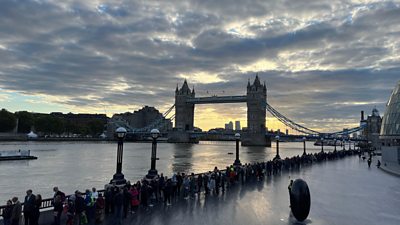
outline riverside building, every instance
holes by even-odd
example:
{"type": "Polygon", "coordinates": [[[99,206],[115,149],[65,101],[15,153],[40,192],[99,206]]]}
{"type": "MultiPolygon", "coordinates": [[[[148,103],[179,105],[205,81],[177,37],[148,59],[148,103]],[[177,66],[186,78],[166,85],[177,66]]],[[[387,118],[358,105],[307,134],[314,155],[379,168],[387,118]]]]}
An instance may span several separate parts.
{"type": "Polygon", "coordinates": [[[380,137],[382,144],[382,168],[386,170],[400,175],[400,81],[399,81],[393,91],[389,99],[383,119],[381,128],[380,137]]]}

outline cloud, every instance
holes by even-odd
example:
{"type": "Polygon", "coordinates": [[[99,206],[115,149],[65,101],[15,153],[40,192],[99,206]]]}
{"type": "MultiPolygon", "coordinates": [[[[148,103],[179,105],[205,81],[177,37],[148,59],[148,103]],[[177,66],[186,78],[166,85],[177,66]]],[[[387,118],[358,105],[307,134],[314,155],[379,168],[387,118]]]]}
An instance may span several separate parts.
{"type": "MultiPolygon", "coordinates": [[[[126,111],[146,105],[154,105],[163,111],[173,104],[176,84],[181,84],[184,76],[195,88],[198,95],[211,93],[239,95],[244,94],[248,78],[253,79],[256,72],[267,82],[269,102],[284,114],[311,127],[325,129],[356,124],[360,109],[368,110],[375,105],[382,111],[392,88],[399,78],[400,46],[400,4],[396,1],[352,1],[348,0],[294,1],[102,1],[51,0],[19,1],[5,0],[0,4],[0,87],[7,92],[44,96],[49,105],[61,105],[74,111],[103,111],[105,106],[109,112],[126,111]]],[[[219,118],[234,118],[245,120],[245,112],[240,119],[229,106],[207,106],[219,118]]],[[[199,119],[206,115],[199,111],[199,119]]],[[[215,126],[223,126],[221,121],[215,126]]]]}

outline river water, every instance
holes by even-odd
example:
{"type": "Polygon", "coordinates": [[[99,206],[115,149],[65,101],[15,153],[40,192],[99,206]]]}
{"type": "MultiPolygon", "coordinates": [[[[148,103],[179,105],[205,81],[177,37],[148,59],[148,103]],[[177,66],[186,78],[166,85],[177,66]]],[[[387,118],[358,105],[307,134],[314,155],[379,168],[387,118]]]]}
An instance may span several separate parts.
{"type": "MultiPolygon", "coordinates": [[[[57,186],[68,195],[76,190],[83,191],[88,188],[95,187],[101,190],[109,182],[116,170],[116,154],[117,144],[113,142],[1,142],[0,151],[7,150],[31,150],[31,155],[37,156],[38,160],[8,161],[0,161],[0,205],[5,204],[7,199],[16,196],[23,200],[26,189],[32,189],[35,194],[40,194],[45,198],[52,196],[52,187],[57,186]]],[[[201,142],[197,144],[181,144],[159,143],[157,150],[157,170],[169,176],[175,172],[191,172],[198,173],[211,170],[216,166],[222,169],[233,162],[235,158],[235,142],[201,142]]],[[[147,172],[150,167],[151,143],[124,143],[123,162],[123,172],[126,179],[134,182],[142,178],[147,172]]],[[[240,159],[242,163],[249,163],[270,160],[276,155],[275,143],[272,148],[260,147],[240,147],[240,159]]],[[[280,142],[280,154],[282,158],[303,154],[303,142],[280,142]]],[[[307,142],[307,151],[311,153],[320,151],[322,147],[314,146],[312,142],[307,142]]],[[[324,146],[324,150],[332,151],[333,147],[324,146]]]]}

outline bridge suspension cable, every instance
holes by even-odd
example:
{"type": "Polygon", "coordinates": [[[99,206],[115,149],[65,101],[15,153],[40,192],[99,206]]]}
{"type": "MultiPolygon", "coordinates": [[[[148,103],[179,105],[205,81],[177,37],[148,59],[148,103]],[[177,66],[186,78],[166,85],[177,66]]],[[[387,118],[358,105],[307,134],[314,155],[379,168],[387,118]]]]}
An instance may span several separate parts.
{"type": "Polygon", "coordinates": [[[356,127],[348,129],[344,129],[343,131],[339,131],[331,133],[323,133],[310,129],[299,124],[288,118],[280,113],[270,105],[266,102],[266,109],[276,118],[284,124],[289,127],[301,133],[311,135],[321,136],[325,136],[330,137],[340,135],[349,135],[349,134],[357,132],[365,128],[365,124],[358,127],[356,127]]]}
{"type": "Polygon", "coordinates": [[[281,122],[287,126],[295,130],[305,134],[312,135],[321,135],[321,133],[317,131],[307,128],[297,123],[283,115],[276,110],[270,105],[267,102],[266,105],[266,109],[276,118],[281,122]]]}

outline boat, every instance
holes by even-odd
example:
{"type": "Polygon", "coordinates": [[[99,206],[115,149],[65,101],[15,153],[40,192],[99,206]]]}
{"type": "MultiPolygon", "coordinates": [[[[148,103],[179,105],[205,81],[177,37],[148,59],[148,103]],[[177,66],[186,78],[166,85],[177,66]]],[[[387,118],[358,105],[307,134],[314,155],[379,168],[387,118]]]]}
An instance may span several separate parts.
{"type": "Polygon", "coordinates": [[[31,156],[30,154],[30,150],[22,150],[18,149],[20,150],[2,151],[0,151],[0,161],[17,160],[28,160],[37,159],[37,157],[35,156],[31,156]]]}

